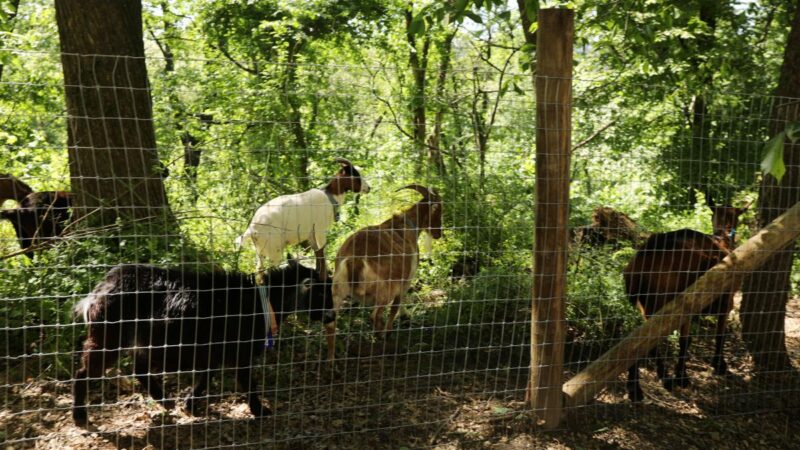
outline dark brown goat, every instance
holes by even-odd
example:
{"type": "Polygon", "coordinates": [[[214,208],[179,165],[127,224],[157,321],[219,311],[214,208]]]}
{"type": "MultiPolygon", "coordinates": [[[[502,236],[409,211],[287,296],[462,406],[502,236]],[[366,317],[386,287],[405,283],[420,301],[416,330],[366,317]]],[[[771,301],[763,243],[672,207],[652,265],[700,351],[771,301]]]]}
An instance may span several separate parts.
{"type": "MultiPolygon", "coordinates": [[[[59,191],[44,191],[30,193],[23,198],[17,208],[0,210],[0,219],[6,219],[11,222],[21,247],[24,250],[53,238],[60,236],[63,232],[70,215],[70,197],[67,192],[59,191]]],[[[29,258],[33,258],[32,252],[25,253],[29,258]]]]}
{"type": "MultiPolygon", "coordinates": [[[[713,213],[712,218],[714,233],[713,237],[690,229],[685,229],[664,233],[653,234],[638,251],[623,271],[626,291],[631,304],[639,309],[645,318],[649,318],[668,303],[672,301],[707,271],[727,256],[733,248],[738,217],[748,209],[725,206],[715,206],[709,196],[709,204],[713,213]]],[[[728,371],[723,352],[728,313],[732,310],[734,290],[719,293],[719,297],[700,314],[717,317],[715,354],[711,362],[716,374],[723,375],[728,371]]],[[[651,354],[656,360],[657,374],[666,389],[672,390],[674,386],[686,387],[690,383],[686,371],[686,364],[690,342],[690,320],[680,327],[679,352],[674,378],[667,376],[665,365],[657,346],[651,354]]],[[[638,360],[629,369],[629,376],[627,385],[629,397],[632,401],[642,401],[643,395],[639,381],[638,360]]]]}
{"type": "MultiPolygon", "coordinates": [[[[426,230],[435,240],[442,236],[442,199],[434,190],[415,184],[401,188],[415,190],[423,196],[421,200],[403,212],[395,215],[379,225],[364,228],[349,236],[342,245],[337,255],[333,283],[333,295],[334,313],[338,311],[345,300],[349,297],[375,308],[372,314],[373,329],[378,333],[389,333],[399,310],[403,297],[410,287],[417,269],[419,249],[417,241],[421,232],[426,230]],[[382,317],[385,308],[391,304],[387,323],[382,317]]],[[[328,348],[328,361],[334,359],[335,321],[327,325],[326,335],[328,348]]]]}
{"type": "Polygon", "coordinates": [[[159,376],[180,371],[190,371],[199,378],[185,403],[190,413],[195,411],[197,397],[202,395],[211,379],[211,370],[224,366],[234,368],[238,384],[247,395],[250,411],[257,417],[272,413],[269,408],[264,408],[252,384],[251,373],[255,358],[263,353],[268,335],[267,317],[270,317],[270,329],[277,331],[277,325],[290,313],[307,310],[312,320],[330,321],[331,302],[330,281],[320,282],[315,271],[290,260],[286,267],[272,269],[267,274],[267,297],[274,314],[266,314],[257,287],[246,275],[217,272],[204,274],[189,271],[164,269],[145,265],[122,265],[111,269],[91,293],[75,306],[75,313],[87,323],[87,337],[83,345],[80,368],[74,374],[73,397],[73,419],[78,426],[88,425],[86,398],[90,378],[102,378],[106,369],[114,365],[124,350],[134,355],[134,375],[155,400],[166,403],[159,376]]]}
{"type": "Polygon", "coordinates": [[[19,203],[27,196],[33,192],[33,189],[28,185],[12,175],[6,174],[0,174],[0,206],[7,200],[14,200],[19,203]]]}

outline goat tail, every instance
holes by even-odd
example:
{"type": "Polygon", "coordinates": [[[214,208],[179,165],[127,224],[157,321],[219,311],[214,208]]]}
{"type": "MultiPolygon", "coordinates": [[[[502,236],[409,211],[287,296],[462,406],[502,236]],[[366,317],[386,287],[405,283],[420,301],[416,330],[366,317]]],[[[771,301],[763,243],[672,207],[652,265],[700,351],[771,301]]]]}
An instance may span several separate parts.
{"type": "Polygon", "coordinates": [[[75,305],[73,310],[76,321],[80,319],[85,323],[90,323],[89,312],[90,308],[95,304],[101,301],[101,296],[94,292],[92,292],[77,303],[75,305]]]}
{"type": "Polygon", "coordinates": [[[107,295],[113,292],[116,286],[113,281],[107,279],[99,284],[85,297],[76,304],[73,309],[75,320],[81,320],[87,324],[104,320],[104,308],[99,306],[106,303],[107,295]]]}

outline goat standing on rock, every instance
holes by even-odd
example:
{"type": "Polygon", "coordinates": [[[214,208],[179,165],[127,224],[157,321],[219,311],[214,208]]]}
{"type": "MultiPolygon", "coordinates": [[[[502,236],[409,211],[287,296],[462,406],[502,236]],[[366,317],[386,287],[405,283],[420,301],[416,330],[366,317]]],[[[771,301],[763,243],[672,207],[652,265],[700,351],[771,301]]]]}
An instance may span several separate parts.
{"type": "Polygon", "coordinates": [[[122,351],[130,351],[134,356],[134,375],[154,400],[165,403],[165,396],[158,376],[171,372],[190,371],[199,379],[186,400],[187,411],[196,412],[196,399],[203,394],[211,378],[210,370],[224,366],[233,368],[240,387],[247,395],[250,410],[255,417],[271,414],[271,410],[262,405],[251,379],[251,370],[257,357],[263,353],[270,330],[275,334],[285,315],[298,311],[308,311],[312,320],[330,321],[331,302],[330,281],[318,281],[319,275],[312,269],[303,266],[291,259],[286,267],[270,270],[267,274],[268,304],[260,301],[259,289],[246,275],[217,272],[204,274],[189,271],[164,269],[146,265],[121,265],[111,269],[91,293],[75,305],[75,315],[87,322],[87,337],[83,345],[80,368],[74,374],[72,416],[78,426],[88,425],[86,399],[90,379],[102,378],[105,371],[118,360],[122,351]]]}
{"type": "Polygon", "coordinates": [[[414,189],[422,195],[423,199],[401,213],[397,214],[379,225],[363,228],[347,238],[337,254],[333,282],[333,321],[326,324],[326,335],[329,361],[333,361],[335,350],[335,313],[339,310],[346,298],[351,297],[369,306],[375,306],[372,316],[374,330],[378,333],[390,332],[404,295],[409,289],[417,268],[419,254],[418,239],[420,232],[427,231],[435,240],[442,236],[442,200],[434,190],[415,184],[400,189],[414,189]],[[385,307],[391,304],[388,320],[385,324],[382,317],[385,307]]]}
{"type": "Polygon", "coordinates": [[[287,246],[307,241],[315,252],[317,266],[317,270],[321,276],[326,276],[324,250],[327,240],[327,232],[330,227],[339,217],[339,206],[347,192],[368,193],[370,188],[356,167],[348,159],[336,158],[336,162],[343,166],[323,189],[311,189],[301,193],[281,196],[273,199],[259,207],[245,232],[235,242],[240,245],[247,240],[251,241],[255,247],[257,257],[256,268],[259,273],[263,270],[264,258],[268,259],[270,264],[278,264],[281,260],[283,251],[287,246]]]}

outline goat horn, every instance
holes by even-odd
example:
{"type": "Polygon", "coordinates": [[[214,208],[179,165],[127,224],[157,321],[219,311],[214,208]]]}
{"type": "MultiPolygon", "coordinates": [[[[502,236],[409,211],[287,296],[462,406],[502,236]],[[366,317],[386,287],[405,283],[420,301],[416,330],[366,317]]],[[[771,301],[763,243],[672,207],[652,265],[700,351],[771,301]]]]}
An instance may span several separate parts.
{"type": "Polygon", "coordinates": [[[337,163],[348,166],[353,166],[353,164],[348,160],[344,158],[338,157],[337,157],[333,159],[337,163]]]}
{"type": "Polygon", "coordinates": [[[417,184],[411,184],[406,186],[402,187],[397,190],[398,191],[405,189],[410,189],[414,190],[423,195],[424,199],[429,202],[432,201],[440,201],[438,194],[430,188],[417,184]]]}

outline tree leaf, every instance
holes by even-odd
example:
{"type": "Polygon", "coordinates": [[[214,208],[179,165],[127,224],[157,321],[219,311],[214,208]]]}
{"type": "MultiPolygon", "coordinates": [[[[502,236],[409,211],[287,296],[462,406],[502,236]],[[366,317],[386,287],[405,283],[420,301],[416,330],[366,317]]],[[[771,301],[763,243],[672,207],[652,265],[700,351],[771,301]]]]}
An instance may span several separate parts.
{"type": "Polygon", "coordinates": [[[481,16],[476,13],[472,11],[468,11],[464,14],[478,24],[483,24],[481,16]]]}
{"type": "Polygon", "coordinates": [[[417,35],[421,35],[425,33],[425,23],[423,14],[418,14],[412,18],[409,28],[409,33],[417,35]]]}
{"type": "Polygon", "coordinates": [[[453,10],[459,15],[463,14],[467,7],[469,0],[457,0],[453,6],[453,10]]]}
{"type": "Polygon", "coordinates": [[[786,132],[781,132],[769,140],[765,146],[765,152],[761,163],[761,167],[765,174],[770,174],[780,182],[786,170],[783,158],[784,142],[786,136],[786,132]]]}
{"type": "Polygon", "coordinates": [[[786,126],[785,131],[786,136],[793,144],[797,142],[800,137],[800,122],[791,122],[786,126]]]}

